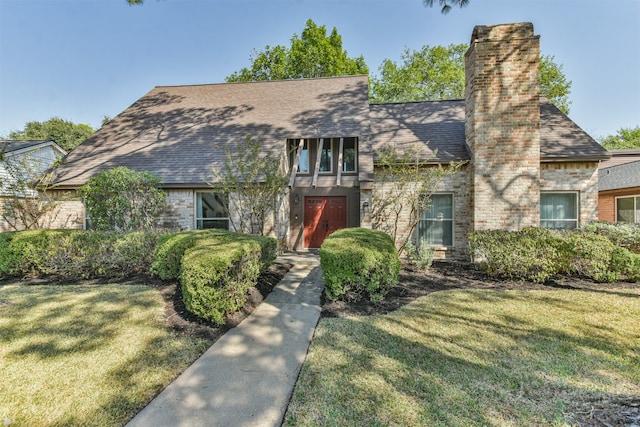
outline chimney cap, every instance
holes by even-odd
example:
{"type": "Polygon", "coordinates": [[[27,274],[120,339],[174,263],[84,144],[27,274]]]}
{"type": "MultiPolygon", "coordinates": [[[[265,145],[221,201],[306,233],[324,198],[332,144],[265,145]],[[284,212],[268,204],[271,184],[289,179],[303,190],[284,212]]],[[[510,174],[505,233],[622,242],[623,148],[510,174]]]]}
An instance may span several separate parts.
{"type": "Polygon", "coordinates": [[[497,41],[510,39],[527,38],[534,37],[534,33],[533,24],[530,22],[522,22],[520,23],[516,23],[492,25],[479,25],[474,27],[471,39],[471,43],[478,41],[486,41],[490,40],[497,41]]]}

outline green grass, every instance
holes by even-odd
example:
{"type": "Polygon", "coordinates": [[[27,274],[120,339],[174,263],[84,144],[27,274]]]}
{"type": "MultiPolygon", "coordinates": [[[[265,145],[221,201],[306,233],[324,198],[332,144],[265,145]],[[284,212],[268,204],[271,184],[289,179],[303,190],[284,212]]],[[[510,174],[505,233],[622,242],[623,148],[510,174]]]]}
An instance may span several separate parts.
{"type": "Polygon", "coordinates": [[[167,327],[164,318],[164,303],[158,291],[145,285],[55,286],[29,286],[8,285],[0,287],[0,420],[10,419],[13,426],[67,426],[122,425],[207,348],[209,343],[201,339],[177,335],[167,327]]]}
{"type": "Polygon", "coordinates": [[[575,415],[601,401],[640,395],[640,289],[602,292],[461,290],[438,292],[422,298],[390,315],[365,318],[321,319],[288,410],[285,425],[306,426],[386,426],[390,425],[469,426],[572,425],[576,422],[575,415]]]}

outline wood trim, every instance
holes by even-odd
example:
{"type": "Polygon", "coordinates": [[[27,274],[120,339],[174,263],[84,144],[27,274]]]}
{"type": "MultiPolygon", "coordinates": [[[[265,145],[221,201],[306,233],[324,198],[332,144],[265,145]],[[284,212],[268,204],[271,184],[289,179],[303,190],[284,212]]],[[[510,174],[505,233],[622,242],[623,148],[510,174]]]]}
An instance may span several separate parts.
{"type": "Polygon", "coordinates": [[[319,172],[321,157],[321,155],[324,143],[324,138],[321,138],[318,140],[316,154],[316,159],[313,177],[312,184],[312,185],[315,189],[317,182],[319,172]]]}
{"type": "Polygon", "coordinates": [[[295,158],[294,159],[293,165],[290,178],[289,187],[294,187],[296,175],[299,163],[300,156],[304,146],[304,139],[300,139],[298,143],[298,145],[295,158]]]}

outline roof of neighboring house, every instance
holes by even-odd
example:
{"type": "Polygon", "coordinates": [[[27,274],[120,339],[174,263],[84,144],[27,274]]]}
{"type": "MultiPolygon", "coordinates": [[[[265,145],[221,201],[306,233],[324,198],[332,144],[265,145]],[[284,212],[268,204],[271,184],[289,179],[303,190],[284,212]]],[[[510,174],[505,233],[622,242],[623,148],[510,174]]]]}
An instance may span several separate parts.
{"type": "Polygon", "coordinates": [[[368,76],[362,76],[186,86],[157,86],[81,144],[67,156],[65,164],[58,168],[56,183],[62,187],[80,186],[101,170],[122,166],[137,170],[145,170],[161,178],[164,186],[201,185],[211,181],[211,168],[222,163],[225,154],[222,147],[233,147],[249,135],[259,140],[267,150],[284,150],[287,138],[339,137],[368,135],[368,76]]]}
{"type": "MultiPolygon", "coordinates": [[[[371,124],[372,134],[371,139],[375,150],[379,150],[387,144],[392,143],[400,148],[411,146],[422,153],[425,160],[446,163],[459,160],[469,160],[470,156],[465,144],[465,100],[450,100],[448,101],[427,101],[421,102],[371,105],[371,124]]],[[[541,98],[540,115],[540,148],[542,161],[596,161],[608,158],[607,151],[548,100],[541,98]]]]}
{"type": "Polygon", "coordinates": [[[613,166],[599,170],[599,191],[603,191],[621,189],[636,187],[640,187],[640,160],[632,162],[613,166]]]}
{"type": "Polygon", "coordinates": [[[619,149],[615,150],[610,150],[608,151],[611,156],[609,159],[600,163],[599,168],[602,169],[626,163],[634,162],[640,160],[640,149],[619,149]]]}
{"type": "Polygon", "coordinates": [[[48,146],[52,146],[56,148],[61,153],[65,154],[67,153],[52,140],[0,140],[0,153],[10,154],[11,153],[15,153],[23,151],[30,151],[31,149],[43,147],[48,146]]]}

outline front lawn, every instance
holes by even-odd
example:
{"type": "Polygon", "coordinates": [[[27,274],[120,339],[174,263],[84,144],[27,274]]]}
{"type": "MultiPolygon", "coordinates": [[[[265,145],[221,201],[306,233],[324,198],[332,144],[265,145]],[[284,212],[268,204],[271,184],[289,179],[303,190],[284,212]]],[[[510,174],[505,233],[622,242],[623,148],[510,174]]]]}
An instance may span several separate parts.
{"type": "Polygon", "coordinates": [[[381,316],[321,319],[287,413],[286,425],[408,426],[545,425],[573,425],[591,420],[593,426],[640,403],[640,289],[579,290],[454,290],[438,292],[421,298],[393,313],[381,316]]]}
{"type": "Polygon", "coordinates": [[[178,335],[168,327],[164,317],[165,303],[157,289],[141,285],[101,285],[97,286],[75,285],[48,285],[44,286],[10,285],[0,286],[0,419],[7,424],[19,426],[111,426],[122,425],[207,348],[211,341],[186,335],[178,335]]]}

